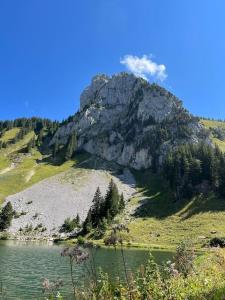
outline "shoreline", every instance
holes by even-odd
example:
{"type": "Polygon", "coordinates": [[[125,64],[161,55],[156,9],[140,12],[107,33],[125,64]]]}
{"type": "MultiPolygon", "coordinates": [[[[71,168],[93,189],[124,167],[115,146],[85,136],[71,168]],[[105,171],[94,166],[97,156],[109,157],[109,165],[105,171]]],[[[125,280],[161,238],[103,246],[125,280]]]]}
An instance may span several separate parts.
{"type": "MultiPolygon", "coordinates": [[[[23,236],[24,237],[16,236],[8,236],[4,237],[0,236],[0,241],[8,241],[23,242],[28,243],[26,242],[37,243],[50,243],[53,245],[66,245],[71,246],[76,244],[77,243],[76,239],[64,239],[49,237],[39,237],[23,236]]],[[[128,249],[132,250],[138,249],[136,250],[162,251],[175,252],[177,247],[177,245],[168,245],[137,243],[124,243],[123,247],[127,250],[128,249]]],[[[102,241],[84,240],[90,242],[91,242],[95,245],[100,247],[101,248],[110,249],[114,249],[114,247],[112,246],[105,246],[104,242],[102,241]]],[[[203,248],[195,247],[195,252],[203,252],[203,253],[210,249],[210,248],[205,247],[203,248]]]]}

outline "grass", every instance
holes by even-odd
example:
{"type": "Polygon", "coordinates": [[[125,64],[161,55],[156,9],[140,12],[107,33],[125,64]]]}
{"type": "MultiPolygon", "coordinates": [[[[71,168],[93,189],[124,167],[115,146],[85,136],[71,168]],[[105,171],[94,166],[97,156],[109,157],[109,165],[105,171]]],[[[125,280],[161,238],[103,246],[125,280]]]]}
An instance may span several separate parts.
{"type": "MultiPolygon", "coordinates": [[[[59,173],[67,170],[87,157],[84,155],[79,155],[74,159],[58,165],[54,164],[47,159],[43,159],[42,155],[37,149],[33,149],[31,155],[25,155],[15,168],[5,173],[0,175],[0,202],[4,201],[5,198],[9,195],[11,195],[23,190],[28,187],[42,180],[55,175],[59,173]]],[[[30,139],[34,137],[34,132],[30,132],[21,140],[16,143],[9,146],[7,148],[0,151],[0,170],[9,167],[13,161],[13,157],[19,155],[18,152],[26,146],[30,139]]]]}
{"type": "MultiPolygon", "coordinates": [[[[208,129],[223,128],[224,130],[225,126],[225,122],[212,120],[204,120],[202,119],[200,123],[208,129]]],[[[221,140],[215,137],[211,134],[211,136],[213,143],[217,145],[224,153],[225,151],[225,140],[221,140]]]]}
{"type": "Polygon", "coordinates": [[[207,120],[201,119],[201,121],[200,121],[202,125],[203,125],[207,128],[209,129],[210,128],[219,128],[217,127],[225,128],[225,122],[221,121],[211,120],[207,120]]]}
{"type": "Polygon", "coordinates": [[[195,197],[189,201],[174,202],[172,195],[166,183],[159,177],[149,171],[134,172],[137,181],[138,189],[140,194],[129,202],[130,209],[142,205],[140,209],[136,212],[128,226],[130,230],[129,236],[131,244],[137,244],[148,245],[152,248],[170,249],[176,247],[180,241],[190,239],[198,249],[202,247],[211,238],[215,236],[225,236],[225,200],[216,198],[213,194],[206,196],[195,197]]]}
{"type": "Polygon", "coordinates": [[[15,137],[20,130],[20,128],[16,128],[18,127],[14,128],[13,128],[5,132],[1,139],[0,140],[3,142],[8,142],[12,140],[14,137],[15,139],[15,137]]]}
{"type": "Polygon", "coordinates": [[[55,175],[59,173],[67,170],[75,165],[79,161],[80,157],[78,159],[68,161],[58,166],[48,163],[41,163],[37,164],[36,159],[40,158],[41,154],[35,150],[32,156],[24,159],[22,163],[19,164],[16,168],[5,174],[0,176],[0,184],[1,188],[0,193],[0,201],[4,200],[6,196],[16,193],[23,190],[28,187],[42,180],[55,175]],[[27,176],[31,170],[34,170],[34,174],[28,182],[26,181],[27,176]]]}

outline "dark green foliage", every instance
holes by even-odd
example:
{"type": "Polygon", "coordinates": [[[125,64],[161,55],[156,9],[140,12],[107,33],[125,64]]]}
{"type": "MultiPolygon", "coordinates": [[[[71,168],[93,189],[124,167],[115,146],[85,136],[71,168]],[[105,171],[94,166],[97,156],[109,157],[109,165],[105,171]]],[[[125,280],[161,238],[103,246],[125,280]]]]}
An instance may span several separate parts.
{"type": "Polygon", "coordinates": [[[221,238],[215,237],[211,239],[209,243],[210,247],[216,247],[225,248],[225,238],[221,238]]]}
{"type": "Polygon", "coordinates": [[[91,221],[93,226],[97,226],[103,214],[103,204],[104,200],[101,194],[99,187],[98,187],[96,191],[92,202],[91,213],[91,221]]]}
{"type": "Polygon", "coordinates": [[[77,218],[72,219],[68,218],[66,218],[63,225],[62,226],[62,231],[65,232],[72,232],[75,228],[79,228],[80,224],[80,219],[78,213],[76,217],[77,218]]]}
{"type": "Polygon", "coordinates": [[[96,228],[100,237],[105,231],[107,227],[107,224],[111,222],[116,215],[124,209],[125,205],[123,194],[120,197],[116,184],[111,180],[109,184],[107,192],[105,198],[102,197],[99,187],[97,189],[93,199],[93,203],[83,224],[83,229],[84,233],[89,233],[92,228],[96,228]]]}
{"type": "Polygon", "coordinates": [[[12,206],[11,202],[8,202],[3,208],[0,214],[0,231],[2,231],[8,229],[10,227],[12,219],[13,219],[14,211],[12,207],[12,206]]]}
{"type": "Polygon", "coordinates": [[[83,230],[84,234],[89,233],[91,231],[92,227],[92,218],[91,216],[92,214],[90,209],[85,220],[83,223],[83,230]]]}
{"type": "Polygon", "coordinates": [[[123,193],[122,193],[120,197],[119,208],[119,210],[122,210],[120,211],[124,210],[125,206],[125,203],[123,193]]]}
{"type": "Polygon", "coordinates": [[[56,130],[59,124],[59,123],[55,121],[54,122],[50,121],[52,120],[33,117],[34,118],[22,118],[16,119],[12,121],[8,120],[4,121],[0,121],[0,131],[1,133],[16,127],[23,128],[27,128],[30,130],[34,130],[36,134],[43,128],[53,129],[56,130]]]}
{"type": "Polygon", "coordinates": [[[80,217],[77,213],[75,220],[76,225],[79,227],[80,225],[80,217]]]}
{"type": "Polygon", "coordinates": [[[225,154],[217,147],[214,148],[206,143],[201,143],[196,145],[187,144],[182,146],[177,149],[170,152],[163,166],[163,174],[168,180],[172,189],[175,191],[176,198],[192,196],[194,193],[207,192],[211,190],[218,192],[220,196],[225,197],[225,154]]]}
{"type": "Polygon", "coordinates": [[[114,183],[112,179],[109,184],[107,192],[105,197],[105,201],[103,209],[105,216],[106,214],[106,217],[108,212],[108,217],[109,219],[113,219],[119,211],[120,196],[119,195],[118,189],[115,183],[114,183]]]}
{"type": "MultiPolygon", "coordinates": [[[[16,127],[20,129],[16,136],[12,139],[3,144],[1,141],[0,149],[5,148],[10,144],[16,143],[20,140],[24,138],[29,132],[34,131],[37,137],[37,141],[35,141],[35,143],[39,148],[42,144],[44,139],[49,138],[47,139],[51,138],[59,126],[59,123],[55,121],[53,123],[51,120],[38,118],[32,117],[34,118],[24,118],[16,119],[13,121],[0,121],[0,136],[1,138],[6,131],[16,127]]],[[[35,145],[28,145],[30,146],[26,149],[28,153],[35,145]]]]}

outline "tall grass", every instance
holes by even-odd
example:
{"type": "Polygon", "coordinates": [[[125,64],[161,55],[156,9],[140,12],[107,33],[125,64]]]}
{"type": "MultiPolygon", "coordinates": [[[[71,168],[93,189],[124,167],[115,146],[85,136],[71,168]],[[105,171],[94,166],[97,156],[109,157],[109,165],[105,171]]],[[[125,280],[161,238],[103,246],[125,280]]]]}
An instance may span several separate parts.
{"type": "MultiPolygon", "coordinates": [[[[86,300],[123,300],[127,299],[132,300],[220,300],[225,299],[225,252],[221,249],[210,250],[202,256],[196,256],[193,248],[187,243],[181,243],[178,247],[173,259],[160,265],[155,262],[153,256],[149,253],[149,258],[146,264],[140,266],[136,273],[131,273],[127,267],[125,253],[123,247],[123,241],[121,231],[126,229],[123,227],[117,227],[105,241],[106,245],[115,247],[121,252],[122,260],[122,265],[125,276],[119,277],[113,280],[110,279],[109,274],[105,273],[101,270],[96,270],[96,266],[93,262],[93,257],[87,254],[87,248],[93,251],[93,246],[85,244],[82,247],[77,245],[65,251],[69,253],[75,253],[74,258],[69,260],[70,269],[76,266],[77,263],[85,265],[89,262],[94,276],[90,275],[88,284],[84,284],[85,288],[80,288],[81,284],[75,285],[72,278],[71,288],[73,292],[73,299],[86,300]],[[77,251],[79,252],[77,258],[77,251]]],[[[67,299],[61,295],[52,293],[48,299],[67,299]]],[[[70,254],[64,256],[70,256],[70,254]]]]}

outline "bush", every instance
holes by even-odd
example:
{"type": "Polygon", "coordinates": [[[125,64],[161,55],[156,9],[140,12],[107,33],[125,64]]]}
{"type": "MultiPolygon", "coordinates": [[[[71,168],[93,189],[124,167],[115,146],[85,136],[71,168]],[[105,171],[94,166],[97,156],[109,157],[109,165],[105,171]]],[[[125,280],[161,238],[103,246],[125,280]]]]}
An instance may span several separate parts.
{"type": "Polygon", "coordinates": [[[85,240],[82,236],[78,236],[77,241],[78,244],[80,245],[84,245],[85,244],[85,240]]]}
{"type": "Polygon", "coordinates": [[[72,219],[68,218],[66,218],[63,225],[62,226],[62,231],[65,232],[71,232],[80,225],[77,222],[77,218],[72,219]]]}
{"type": "Polygon", "coordinates": [[[215,237],[211,239],[209,243],[210,247],[217,247],[224,248],[225,246],[225,239],[223,238],[222,238],[215,237]]]}
{"type": "Polygon", "coordinates": [[[9,238],[9,237],[8,233],[4,232],[0,235],[0,240],[8,240],[9,238]]]}

